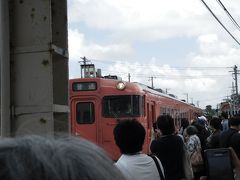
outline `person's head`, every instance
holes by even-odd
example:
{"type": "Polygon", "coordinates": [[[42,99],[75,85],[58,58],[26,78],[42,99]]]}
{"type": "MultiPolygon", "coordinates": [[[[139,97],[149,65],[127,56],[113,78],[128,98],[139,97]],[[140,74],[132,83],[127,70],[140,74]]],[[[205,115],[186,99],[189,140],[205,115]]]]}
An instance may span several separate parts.
{"type": "Polygon", "coordinates": [[[189,126],[189,122],[187,118],[182,118],[181,121],[181,125],[184,129],[189,126]]]}
{"type": "Polygon", "coordinates": [[[144,143],[145,135],[145,130],[144,128],[137,120],[133,119],[133,120],[128,119],[126,120],[120,120],[118,124],[115,126],[114,131],[114,137],[115,141],[121,152],[121,153],[126,154],[133,154],[138,152],[141,151],[144,143]]]}
{"type": "Polygon", "coordinates": [[[31,136],[27,137],[0,139],[0,179],[3,180],[71,180],[101,180],[105,179],[109,180],[116,179],[120,180],[124,179],[122,175],[119,171],[113,164],[113,161],[97,146],[83,139],[70,137],[58,139],[53,139],[36,136],[31,136]]]}
{"type": "Polygon", "coordinates": [[[174,119],[169,115],[160,115],[157,119],[157,125],[158,129],[160,129],[162,135],[169,135],[174,133],[175,131],[174,119]]]}
{"type": "Polygon", "coordinates": [[[229,126],[232,127],[236,128],[236,129],[240,130],[240,116],[238,115],[236,116],[234,116],[229,119],[229,126]]]}
{"type": "Polygon", "coordinates": [[[198,133],[198,131],[196,127],[192,125],[191,125],[187,127],[186,132],[188,136],[194,135],[198,133]]]}
{"type": "Polygon", "coordinates": [[[224,119],[228,119],[228,113],[223,111],[221,114],[221,117],[224,119]]]}
{"type": "Polygon", "coordinates": [[[200,118],[199,116],[196,122],[198,125],[205,127],[207,123],[207,121],[205,117],[204,116],[200,116],[200,118]]]}
{"type": "Polygon", "coordinates": [[[213,117],[210,121],[210,126],[215,129],[217,130],[221,129],[221,119],[220,119],[217,117],[213,117]]]}

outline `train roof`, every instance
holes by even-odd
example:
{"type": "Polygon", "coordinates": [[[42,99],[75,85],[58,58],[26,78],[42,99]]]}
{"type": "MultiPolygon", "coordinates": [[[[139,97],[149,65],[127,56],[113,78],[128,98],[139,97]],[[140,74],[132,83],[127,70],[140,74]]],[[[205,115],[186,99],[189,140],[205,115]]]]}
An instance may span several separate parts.
{"type": "Polygon", "coordinates": [[[178,101],[182,103],[193,107],[194,108],[202,109],[193,105],[178,99],[168,94],[163,93],[156,90],[144,84],[137,82],[132,82],[136,84],[137,84],[145,91],[147,91],[153,94],[159,95],[164,97],[178,101]]]}

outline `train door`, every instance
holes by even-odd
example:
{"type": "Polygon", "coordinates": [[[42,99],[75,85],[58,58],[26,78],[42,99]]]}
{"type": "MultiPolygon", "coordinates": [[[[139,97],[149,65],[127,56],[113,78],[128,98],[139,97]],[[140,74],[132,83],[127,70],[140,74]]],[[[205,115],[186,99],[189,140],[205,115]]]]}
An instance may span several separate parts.
{"type": "Polygon", "coordinates": [[[97,98],[93,97],[86,97],[82,98],[77,98],[72,100],[71,103],[71,119],[72,131],[73,135],[80,136],[89,140],[95,143],[99,143],[98,136],[98,123],[99,111],[99,101],[97,98]]]}
{"type": "Polygon", "coordinates": [[[111,157],[112,159],[117,160],[120,156],[120,152],[118,148],[115,144],[115,142],[113,134],[114,127],[115,127],[117,123],[117,119],[111,118],[105,118],[101,123],[101,135],[102,137],[101,142],[102,146],[105,150],[111,157]]]}
{"type": "Polygon", "coordinates": [[[145,139],[147,147],[143,147],[147,149],[147,151],[148,151],[150,143],[151,143],[151,134],[153,122],[155,122],[156,121],[155,116],[156,116],[155,113],[156,113],[155,108],[155,103],[153,102],[148,102],[147,105],[147,126],[146,135],[146,139],[145,139]]]}

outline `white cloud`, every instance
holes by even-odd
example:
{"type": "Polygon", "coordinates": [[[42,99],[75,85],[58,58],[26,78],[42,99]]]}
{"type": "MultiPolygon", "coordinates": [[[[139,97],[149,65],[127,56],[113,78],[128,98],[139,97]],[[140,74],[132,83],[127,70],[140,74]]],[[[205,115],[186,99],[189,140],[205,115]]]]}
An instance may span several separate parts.
{"type": "Polygon", "coordinates": [[[218,40],[218,36],[215,34],[205,34],[207,35],[203,35],[198,38],[200,42],[205,43],[214,43],[218,40]]]}
{"type": "Polygon", "coordinates": [[[134,51],[133,50],[129,44],[118,43],[106,44],[98,44],[87,40],[84,35],[76,29],[69,29],[68,36],[70,60],[75,61],[79,61],[80,57],[87,56],[85,57],[90,57],[93,59],[111,58],[116,56],[119,57],[119,54],[126,55],[130,55],[134,51]]]}
{"type": "MultiPolygon", "coordinates": [[[[69,16],[70,24],[73,23],[84,22],[90,27],[98,29],[111,30],[111,35],[116,38],[122,38],[127,36],[131,39],[146,40],[154,40],[177,36],[195,36],[203,33],[210,32],[223,31],[219,24],[214,19],[200,1],[186,0],[170,0],[166,1],[162,0],[101,0],[102,1],[96,0],[69,0],[69,16]]],[[[227,23],[231,24],[225,13],[215,1],[213,2],[207,2],[210,6],[219,17],[222,20],[227,23]]],[[[230,6],[232,11],[234,11],[237,18],[240,14],[239,11],[230,6]]],[[[234,7],[240,7],[240,2],[233,0],[236,6],[234,7]]]]}
{"type": "Polygon", "coordinates": [[[230,88],[233,80],[230,71],[233,69],[231,67],[239,62],[240,53],[240,49],[234,48],[226,42],[222,41],[216,34],[209,34],[198,37],[199,50],[191,54],[189,61],[189,67],[200,67],[195,69],[190,68],[183,70],[177,68],[171,67],[167,64],[160,66],[155,58],[148,63],[143,64],[135,63],[117,63],[109,67],[108,71],[113,72],[121,66],[121,72],[118,74],[125,77],[127,81],[127,74],[131,72],[132,81],[138,81],[151,86],[151,82],[149,80],[150,76],[154,76],[154,87],[163,89],[170,88],[170,93],[174,93],[181,98],[186,98],[183,94],[188,92],[189,98],[193,96],[194,102],[199,101],[202,108],[209,104],[213,104],[213,107],[222,100],[225,96],[230,94],[231,90],[230,88]],[[207,67],[216,67],[211,69],[207,67]]]}
{"type": "MultiPolygon", "coordinates": [[[[83,56],[90,57],[93,59],[106,59],[112,61],[116,59],[134,57],[135,53],[145,53],[143,52],[136,52],[132,46],[133,42],[156,41],[160,39],[165,39],[179,37],[189,37],[196,38],[196,50],[187,54],[185,59],[180,59],[180,61],[186,60],[188,67],[231,67],[236,64],[239,65],[240,49],[227,33],[223,29],[210,14],[199,0],[195,1],[191,0],[170,0],[166,1],[160,0],[78,0],[70,0],[68,12],[69,14],[69,41],[70,63],[76,63],[83,56]],[[98,43],[88,39],[79,29],[73,29],[72,26],[77,27],[78,23],[83,23],[91,29],[105,31],[111,42],[98,43]]],[[[225,95],[229,95],[232,78],[230,72],[231,68],[209,70],[202,68],[181,70],[168,65],[169,62],[163,62],[160,66],[156,54],[152,54],[149,62],[117,62],[113,64],[109,63],[104,65],[104,73],[116,73],[126,80],[131,72],[131,80],[150,85],[149,77],[154,76],[154,86],[164,89],[169,88],[170,93],[176,93],[181,98],[186,98],[185,93],[189,93],[189,98],[193,97],[194,101],[199,100],[202,107],[212,103],[213,106],[221,101],[225,95]]],[[[240,40],[240,33],[231,23],[223,10],[219,7],[217,3],[205,0],[217,15],[222,22],[224,22],[234,35],[240,40]]],[[[230,1],[222,1],[228,9],[233,15],[237,22],[240,22],[240,0],[232,0],[230,1]]],[[[70,77],[75,77],[79,70],[74,69],[74,65],[70,64],[70,77]]],[[[173,48],[172,53],[175,53],[173,48]]]]}
{"type": "Polygon", "coordinates": [[[238,48],[233,47],[232,43],[227,42],[222,39],[221,40],[217,34],[207,34],[205,35],[199,36],[198,40],[199,50],[198,52],[195,52],[195,54],[191,54],[190,58],[191,60],[191,66],[198,66],[203,67],[210,66],[214,67],[218,66],[221,67],[232,66],[239,63],[240,49],[238,48]]]}

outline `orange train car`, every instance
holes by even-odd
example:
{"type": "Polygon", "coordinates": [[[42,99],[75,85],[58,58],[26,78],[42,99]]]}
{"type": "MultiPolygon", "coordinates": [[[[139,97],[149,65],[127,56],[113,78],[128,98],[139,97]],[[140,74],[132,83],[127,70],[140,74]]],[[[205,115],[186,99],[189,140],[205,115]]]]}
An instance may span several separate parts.
{"type": "Polygon", "coordinates": [[[153,124],[159,115],[164,114],[170,114],[175,120],[176,126],[179,126],[180,118],[186,118],[190,119],[194,118],[194,113],[201,113],[201,109],[163,93],[157,91],[147,86],[137,83],[123,81],[114,79],[98,78],[82,78],[80,79],[71,79],[69,84],[70,86],[71,130],[73,135],[83,137],[97,144],[106,150],[113,159],[116,160],[120,157],[120,152],[115,144],[113,134],[113,130],[118,121],[124,119],[135,118],[145,127],[146,133],[146,137],[143,149],[145,153],[149,153],[149,147],[151,140],[151,132],[153,124]]]}

